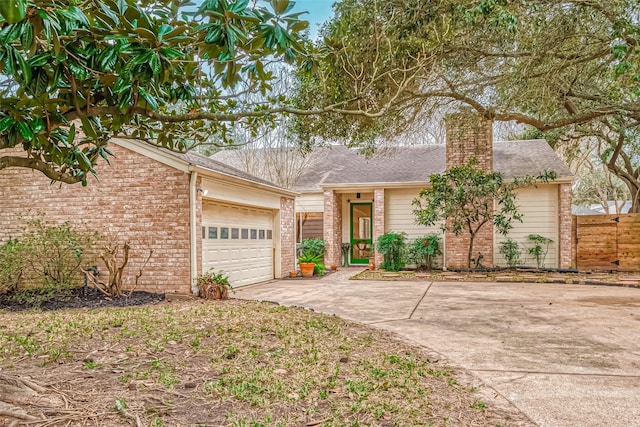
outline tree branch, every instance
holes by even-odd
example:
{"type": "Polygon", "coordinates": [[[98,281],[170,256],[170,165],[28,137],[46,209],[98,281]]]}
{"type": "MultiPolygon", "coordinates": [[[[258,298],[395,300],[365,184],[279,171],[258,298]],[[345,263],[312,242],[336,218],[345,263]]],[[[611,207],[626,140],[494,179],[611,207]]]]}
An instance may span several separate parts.
{"type": "Polygon", "coordinates": [[[38,159],[14,156],[4,156],[0,158],[0,170],[10,167],[20,167],[37,170],[41,172],[53,181],[58,181],[69,184],[77,183],[82,181],[83,176],[75,176],[59,171],[53,166],[38,159]]]}

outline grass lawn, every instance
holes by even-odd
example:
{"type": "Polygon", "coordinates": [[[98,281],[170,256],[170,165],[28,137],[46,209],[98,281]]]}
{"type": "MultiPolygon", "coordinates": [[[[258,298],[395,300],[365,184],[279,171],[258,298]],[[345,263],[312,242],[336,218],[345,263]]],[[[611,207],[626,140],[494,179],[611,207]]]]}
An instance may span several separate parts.
{"type": "MultiPolygon", "coordinates": [[[[13,410],[35,418],[27,425],[94,426],[326,426],[424,426],[428,425],[471,426],[509,425],[509,414],[491,406],[465,375],[464,379],[438,361],[430,361],[420,349],[401,342],[384,332],[306,310],[246,301],[211,302],[197,300],[161,303],[137,308],[80,309],[47,312],[31,311],[15,313],[0,312],[0,378],[26,377],[44,388],[30,394],[0,392],[0,403],[13,405],[13,410]]],[[[0,405],[0,425],[8,425],[15,418],[3,417],[0,405]]]]}

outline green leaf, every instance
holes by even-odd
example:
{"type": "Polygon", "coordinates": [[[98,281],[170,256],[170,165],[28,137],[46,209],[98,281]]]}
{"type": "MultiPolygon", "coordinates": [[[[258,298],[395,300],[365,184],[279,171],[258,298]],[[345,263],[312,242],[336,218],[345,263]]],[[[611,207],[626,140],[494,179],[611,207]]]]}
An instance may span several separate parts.
{"type": "Polygon", "coordinates": [[[23,20],[26,16],[27,8],[27,0],[0,0],[0,15],[5,19],[8,24],[14,24],[18,22],[23,20]]]}
{"type": "Polygon", "coordinates": [[[286,12],[288,7],[289,7],[289,0],[271,0],[271,4],[275,12],[280,15],[286,12]]]}
{"type": "Polygon", "coordinates": [[[10,116],[3,117],[5,118],[0,119],[0,132],[4,132],[8,130],[15,122],[14,118],[10,116]]]}
{"type": "Polygon", "coordinates": [[[147,103],[149,107],[153,110],[157,110],[158,106],[157,102],[154,97],[150,94],[143,88],[140,87],[138,90],[140,95],[147,103]]]}
{"type": "Polygon", "coordinates": [[[34,70],[31,81],[27,84],[27,88],[32,95],[37,98],[47,92],[49,85],[49,78],[47,73],[43,68],[38,68],[34,70]]]}
{"type": "Polygon", "coordinates": [[[90,139],[97,140],[98,138],[97,132],[94,128],[92,121],[85,117],[84,116],[81,120],[82,124],[82,128],[84,132],[90,139]]]}
{"type": "Polygon", "coordinates": [[[16,122],[17,128],[18,131],[23,138],[27,140],[31,140],[33,137],[33,133],[28,123],[24,122],[16,122]]]}

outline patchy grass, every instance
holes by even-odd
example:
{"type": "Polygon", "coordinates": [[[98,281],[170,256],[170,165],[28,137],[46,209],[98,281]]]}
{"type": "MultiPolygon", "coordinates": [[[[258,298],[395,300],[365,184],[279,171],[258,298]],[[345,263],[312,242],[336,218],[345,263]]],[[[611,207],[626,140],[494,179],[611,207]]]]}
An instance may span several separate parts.
{"type": "Polygon", "coordinates": [[[486,402],[486,396],[479,396],[475,386],[462,379],[450,368],[427,359],[419,349],[397,341],[389,334],[331,316],[271,304],[230,300],[226,302],[193,301],[165,303],[147,307],[41,312],[0,313],[0,373],[30,378],[64,400],[62,407],[44,408],[35,403],[23,402],[20,406],[31,414],[47,413],[46,420],[29,425],[102,425],[189,426],[199,425],[252,426],[310,426],[511,425],[513,413],[503,412],[486,402]]]}

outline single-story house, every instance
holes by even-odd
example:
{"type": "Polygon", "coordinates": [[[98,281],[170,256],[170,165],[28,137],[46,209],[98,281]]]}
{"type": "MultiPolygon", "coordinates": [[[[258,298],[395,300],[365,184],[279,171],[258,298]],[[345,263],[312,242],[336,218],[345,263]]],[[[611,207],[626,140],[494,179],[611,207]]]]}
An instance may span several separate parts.
{"type": "MultiPolygon", "coordinates": [[[[573,176],[565,164],[544,140],[511,141],[493,142],[492,121],[479,118],[471,121],[457,113],[446,119],[447,143],[443,145],[424,145],[400,146],[367,160],[355,150],[342,146],[331,146],[320,148],[293,188],[299,195],[296,199],[298,238],[323,237],[327,248],[326,263],[342,265],[341,243],[350,243],[349,264],[365,264],[369,262],[371,243],[386,232],[405,232],[411,240],[433,232],[441,234],[444,248],[444,265],[451,268],[466,267],[468,239],[443,232],[440,226],[427,227],[416,224],[412,202],[429,183],[430,175],[444,172],[445,168],[464,163],[472,156],[478,158],[480,168],[498,170],[508,179],[524,175],[538,175],[546,170],[557,172],[557,180],[517,190],[518,206],[524,217],[522,223],[515,222],[508,236],[503,236],[493,230],[492,225],[487,224],[476,238],[473,251],[482,253],[484,266],[507,265],[499,251],[499,243],[509,237],[518,242],[525,253],[525,263],[534,264],[532,259],[526,259],[527,239],[528,234],[538,234],[553,240],[546,258],[545,267],[571,267],[571,191],[573,176]]],[[[239,166],[238,157],[231,149],[215,154],[214,158],[239,166]]],[[[376,264],[382,262],[382,256],[376,253],[376,264]]]]}
{"type": "Polygon", "coordinates": [[[46,220],[56,222],[66,221],[131,244],[129,265],[125,272],[125,284],[131,285],[149,253],[154,251],[140,278],[138,290],[185,294],[194,291],[195,278],[211,267],[228,273],[232,286],[241,286],[284,276],[295,270],[294,211],[295,192],[281,188],[220,162],[195,153],[182,154],[156,148],[140,141],[115,138],[108,145],[114,155],[110,166],[104,163],[97,166],[98,180],[89,179],[88,186],[53,183],[39,172],[20,168],[0,169],[0,195],[2,202],[0,213],[0,244],[20,234],[19,214],[43,212],[46,220]]]}

